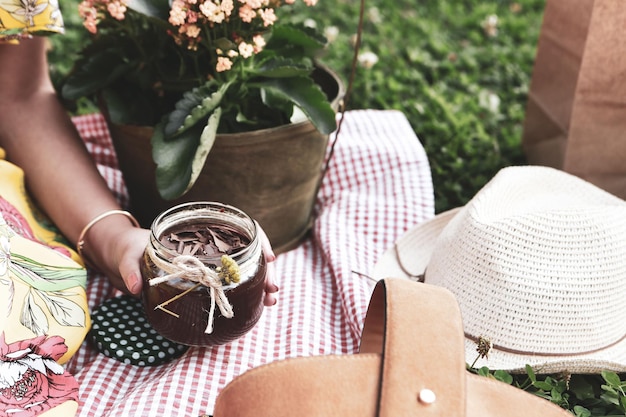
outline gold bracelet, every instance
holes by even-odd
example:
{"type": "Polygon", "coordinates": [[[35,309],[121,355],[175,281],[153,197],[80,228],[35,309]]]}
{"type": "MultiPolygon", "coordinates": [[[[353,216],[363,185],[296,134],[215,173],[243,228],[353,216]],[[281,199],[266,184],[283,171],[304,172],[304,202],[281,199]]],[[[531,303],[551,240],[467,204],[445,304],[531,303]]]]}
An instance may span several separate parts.
{"type": "Polygon", "coordinates": [[[97,216],[88,223],[82,230],[79,236],[77,244],[77,251],[79,255],[82,259],[86,259],[83,254],[83,250],[85,242],[85,237],[87,233],[96,223],[105,218],[112,215],[124,215],[130,220],[134,227],[140,227],[139,223],[132,214],[127,211],[121,210],[109,210],[97,216]]]}

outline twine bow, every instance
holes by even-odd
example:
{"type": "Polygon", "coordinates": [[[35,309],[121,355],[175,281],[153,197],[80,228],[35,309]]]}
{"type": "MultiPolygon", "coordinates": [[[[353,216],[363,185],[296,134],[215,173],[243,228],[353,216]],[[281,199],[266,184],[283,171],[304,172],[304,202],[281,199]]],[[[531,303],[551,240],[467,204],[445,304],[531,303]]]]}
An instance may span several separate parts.
{"type": "MultiPolygon", "coordinates": [[[[180,255],[175,257],[168,263],[150,253],[152,259],[155,265],[167,273],[167,275],[153,278],[148,281],[150,286],[154,286],[167,281],[178,278],[197,283],[208,288],[211,300],[211,304],[209,312],[208,323],[204,333],[208,334],[212,333],[215,310],[216,304],[225,318],[232,318],[234,314],[232,307],[222,288],[222,281],[217,272],[203,264],[199,259],[191,255],[180,255]]],[[[157,308],[164,305],[160,304],[157,308]]]]}

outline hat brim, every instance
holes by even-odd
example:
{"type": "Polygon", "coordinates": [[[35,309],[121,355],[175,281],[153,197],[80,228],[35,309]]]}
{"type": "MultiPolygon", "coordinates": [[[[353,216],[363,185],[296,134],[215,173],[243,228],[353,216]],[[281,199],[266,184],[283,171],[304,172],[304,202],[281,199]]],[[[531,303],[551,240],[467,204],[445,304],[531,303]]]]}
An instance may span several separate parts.
{"type": "Polygon", "coordinates": [[[466,362],[476,369],[486,367],[491,370],[503,370],[512,373],[524,373],[527,365],[531,366],[535,374],[556,374],[560,373],[575,374],[599,374],[603,371],[612,371],[618,373],[626,373],[626,341],[623,340],[611,347],[587,354],[575,356],[540,356],[529,354],[518,354],[507,352],[494,348],[489,352],[488,357],[476,359],[478,355],[476,342],[466,337],[465,342],[466,362]]]}
{"type": "Polygon", "coordinates": [[[415,280],[423,274],[431,258],[437,238],[441,232],[449,222],[463,207],[459,207],[443,212],[428,220],[417,225],[410,229],[395,242],[394,246],[388,249],[382,256],[375,265],[370,276],[377,280],[387,278],[407,278],[415,280]]]}
{"type": "MultiPolygon", "coordinates": [[[[478,356],[476,342],[466,336],[465,341],[466,362],[477,368],[486,367],[492,370],[504,370],[513,373],[525,372],[526,365],[530,365],[536,373],[551,374],[566,372],[574,374],[598,374],[602,371],[626,372],[626,337],[611,346],[587,354],[573,355],[537,356],[539,355],[513,353],[493,348],[486,358],[480,358],[476,360],[478,356]]],[[[432,256],[438,237],[446,226],[464,207],[459,207],[439,214],[434,217],[411,228],[396,241],[393,247],[389,248],[381,257],[374,266],[370,275],[376,280],[387,278],[403,278],[417,280],[423,277],[432,256]]],[[[428,277],[424,282],[428,285],[428,277]]]]}

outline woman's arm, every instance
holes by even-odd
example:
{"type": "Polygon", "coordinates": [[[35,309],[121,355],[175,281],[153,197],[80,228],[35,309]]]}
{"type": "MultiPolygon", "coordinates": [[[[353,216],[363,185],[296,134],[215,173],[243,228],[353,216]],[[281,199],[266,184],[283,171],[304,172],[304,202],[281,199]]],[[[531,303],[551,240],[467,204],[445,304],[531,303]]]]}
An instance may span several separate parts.
{"type": "MultiPolygon", "coordinates": [[[[70,241],[77,242],[84,227],[102,213],[120,208],[97,169],[63,106],[59,101],[49,77],[44,38],[36,38],[21,41],[19,45],[0,44],[0,146],[6,150],[7,159],[24,169],[28,191],[70,241]]],[[[148,242],[149,230],[134,227],[126,216],[114,215],[105,217],[90,227],[84,238],[85,243],[83,253],[100,270],[106,274],[117,288],[136,294],[140,292],[142,284],[139,266],[143,252],[148,242]]],[[[266,236],[264,242],[264,253],[269,264],[266,285],[265,305],[276,304],[275,292],[279,289],[274,283],[273,261],[275,257],[266,236]]]]}
{"type": "MultiPolygon", "coordinates": [[[[82,229],[92,219],[109,210],[119,209],[118,204],[94,164],[68,115],[58,99],[49,77],[44,38],[21,40],[19,45],[0,44],[0,61],[2,65],[0,73],[0,146],[6,150],[7,159],[24,169],[28,191],[71,242],[76,242],[82,229]]],[[[118,288],[124,289],[120,274],[124,277],[125,285],[131,292],[136,293],[140,290],[139,259],[147,243],[148,231],[133,227],[128,218],[115,214],[98,222],[86,233],[84,251],[85,255],[94,265],[107,274],[118,288]]]]}

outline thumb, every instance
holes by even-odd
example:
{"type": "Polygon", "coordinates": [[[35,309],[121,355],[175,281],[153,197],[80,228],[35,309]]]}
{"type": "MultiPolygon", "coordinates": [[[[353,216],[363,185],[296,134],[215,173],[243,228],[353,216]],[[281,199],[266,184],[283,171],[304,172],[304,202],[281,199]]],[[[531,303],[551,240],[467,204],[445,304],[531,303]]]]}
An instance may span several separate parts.
{"type": "Polygon", "coordinates": [[[143,285],[140,270],[136,261],[128,260],[126,258],[122,260],[119,266],[119,271],[122,278],[127,288],[131,293],[136,295],[140,293],[143,285]]]}

